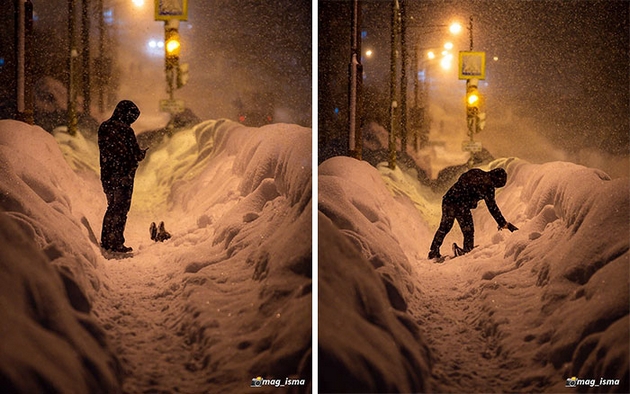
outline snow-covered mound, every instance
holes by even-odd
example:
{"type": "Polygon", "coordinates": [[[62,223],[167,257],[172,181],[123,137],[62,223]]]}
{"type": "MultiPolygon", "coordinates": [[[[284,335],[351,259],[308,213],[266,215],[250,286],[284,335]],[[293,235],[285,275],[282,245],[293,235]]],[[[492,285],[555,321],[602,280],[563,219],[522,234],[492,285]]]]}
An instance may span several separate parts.
{"type": "Polygon", "coordinates": [[[297,392],[310,386],[311,303],[311,130],[300,126],[276,124],[260,128],[249,128],[224,120],[204,122],[193,128],[179,131],[152,148],[137,173],[133,200],[125,234],[135,256],[117,261],[103,258],[97,243],[106,202],[98,178],[98,151],[94,141],[57,132],[54,138],[39,128],[12,121],[0,121],[0,219],[3,273],[1,323],[13,341],[2,341],[0,357],[0,391],[29,392],[236,392],[248,389],[253,378],[280,379],[295,378],[297,392]],[[149,222],[162,220],[173,237],[162,244],[149,239],[149,222]]]}
{"type": "Polygon", "coordinates": [[[89,241],[94,238],[86,211],[90,202],[99,199],[84,196],[85,185],[66,164],[54,138],[39,127],[32,127],[16,121],[1,120],[0,125],[0,262],[2,269],[0,292],[0,321],[2,336],[0,343],[0,385],[3,392],[116,392],[119,385],[116,361],[104,341],[104,333],[91,315],[92,303],[103,285],[97,267],[97,257],[89,241]]]}
{"type": "MultiPolygon", "coordinates": [[[[363,162],[337,156],[319,166],[320,388],[322,392],[350,391],[519,392],[541,391],[560,392],[571,377],[598,384],[605,379],[598,391],[628,392],[629,322],[629,179],[610,180],[603,172],[564,162],[534,165],[514,158],[493,161],[488,168],[500,166],[508,171],[508,184],[497,192],[497,202],[505,217],[521,229],[513,233],[500,231],[483,203],[474,211],[476,248],[465,256],[438,264],[425,259],[439,221],[441,196],[432,193],[430,188],[419,183],[415,175],[381,166],[377,170],[363,162]]],[[[441,253],[448,254],[452,242],[461,244],[462,236],[457,224],[447,237],[441,253]]]]}

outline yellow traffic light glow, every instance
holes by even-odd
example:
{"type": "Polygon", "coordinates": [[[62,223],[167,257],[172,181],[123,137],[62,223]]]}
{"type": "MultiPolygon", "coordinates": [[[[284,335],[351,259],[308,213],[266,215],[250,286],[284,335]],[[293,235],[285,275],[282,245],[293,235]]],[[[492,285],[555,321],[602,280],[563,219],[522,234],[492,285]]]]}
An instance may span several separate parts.
{"type": "Polygon", "coordinates": [[[180,39],[179,33],[178,33],[177,29],[165,29],[165,41],[164,45],[167,57],[174,58],[178,57],[180,53],[181,44],[180,39]]]}
{"type": "Polygon", "coordinates": [[[170,54],[178,54],[180,47],[180,42],[176,39],[172,39],[168,41],[167,40],[165,47],[166,47],[166,51],[170,54]]]}
{"type": "Polygon", "coordinates": [[[479,97],[477,93],[470,93],[467,98],[467,102],[469,106],[474,106],[478,105],[479,101],[479,97]]]}

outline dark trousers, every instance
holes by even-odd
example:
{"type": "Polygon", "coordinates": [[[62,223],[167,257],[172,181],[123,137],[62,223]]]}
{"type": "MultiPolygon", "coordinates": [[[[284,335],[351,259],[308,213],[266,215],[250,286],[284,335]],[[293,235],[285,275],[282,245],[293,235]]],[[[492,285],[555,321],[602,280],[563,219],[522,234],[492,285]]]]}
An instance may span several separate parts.
{"type": "Polygon", "coordinates": [[[472,214],[469,208],[460,207],[452,203],[443,201],[442,206],[442,215],[440,224],[431,245],[431,251],[439,251],[445,237],[452,228],[455,220],[458,222],[464,236],[464,241],[463,248],[466,253],[474,248],[474,227],[472,214]]]}
{"type": "Polygon", "coordinates": [[[124,232],[127,219],[127,215],[130,208],[133,189],[133,174],[129,177],[115,178],[110,181],[103,181],[103,188],[107,198],[108,207],[104,216],[101,237],[101,246],[105,249],[114,249],[123,246],[125,241],[124,232]]]}

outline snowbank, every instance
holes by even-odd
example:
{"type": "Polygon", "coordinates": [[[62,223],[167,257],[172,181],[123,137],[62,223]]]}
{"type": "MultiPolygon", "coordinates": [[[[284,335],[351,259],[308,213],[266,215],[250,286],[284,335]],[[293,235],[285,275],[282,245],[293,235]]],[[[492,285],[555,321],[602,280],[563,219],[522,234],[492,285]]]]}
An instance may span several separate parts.
{"type": "Polygon", "coordinates": [[[82,196],[83,182],[68,167],[53,137],[40,128],[14,121],[2,120],[0,124],[0,241],[2,272],[0,290],[2,337],[0,354],[2,391],[17,392],[94,392],[107,393],[120,391],[117,362],[106,344],[105,335],[91,314],[92,304],[102,285],[97,266],[97,258],[89,242],[94,240],[94,233],[85,211],[94,200],[82,196]]]}
{"type": "Polygon", "coordinates": [[[230,121],[206,121],[191,129],[181,130],[150,149],[137,174],[133,199],[125,236],[134,249],[134,257],[122,260],[106,260],[98,247],[100,225],[106,205],[98,177],[98,152],[94,141],[57,131],[54,138],[39,128],[12,121],[0,121],[0,219],[2,262],[6,267],[0,296],[3,304],[1,321],[13,324],[3,328],[16,342],[2,342],[0,361],[0,388],[20,392],[71,391],[69,384],[77,385],[77,392],[241,392],[248,389],[253,378],[280,379],[293,378],[302,383],[293,391],[304,392],[310,385],[311,359],[311,130],[300,126],[275,124],[260,128],[247,128],[230,121]],[[164,221],[172,238],[162,244],[149,239],[148,229],[150,221],[164,221]]]}
{"type": "Polygon", "coordinates": [[[169,261],[182,262],[187,274],[182,291],[174,293],[188,300],[181,306],[188,312],[181,315],[179,326],[209,361],[205,377],[210,381],[221,382],[225,391],[238,391],[254,377],[299,378],[310,382],[311,310],[311,174],[310,129],[292,125],[271,125],[257,129],[247,128],[228,121],[202,123],[194,129],[197,151],[195,155],[185,155],[192,160],[177,169],[187,176],[174,182],[168,197],[174,215],[194,216],[194,221],[183,235],[174,237],[173,242],[189,246],[180,248],[169,257],[169,261]],[[230,335],[223,338],[210,334],[218,326],[230,335]],[[213,234],[206,239],[198,238],[209,231],[213,234]]]}
{"type": "MultiPolygon", "coordinates": [[[[335,361],[336,375],[320,365],[320,387],[323,392],[357,390],[365,392],[430,390],[440,392],[563,391],[568,378],[610,379],[617,383],[599,390],[622,392],[628,391],[629,285],[629,179],[610,180],[603,172],[569,163],[558,162],[536,165],[512,158],[493,161],[486,169],[502,166],[508,171],[508,184],[497,192],[497,202],[506,218],[521,229],[515,233],[501,232],[483,204],[474,211],[477,247],[469,254],[439,265],[425,259],[440,216],[440,197],[416,181],[417,176],[383,166],[376,169],[350,158],[333,158],[319,165],[319,185],[320,358],[335,361]],[[429,349],[425,354],[415,355],[407,349],[429,349]],[[395,315],[405,328],[390,323],[395,315]],[[362,338],[360,347],[349,345],[357,338],[362,338]],[[416,373],[411,377],[406,374],[410,364],[416,373]],[[346,310],[342,321],[338,310],[346,310]],[[399,375],[389,369],[394,364],[399,375]],[[347,384],[343,376],[353,377],[347,384]]],[[[457,224],[444,242],[443,254],[453,242],[461,243],[462,236],[457,224]]]]}

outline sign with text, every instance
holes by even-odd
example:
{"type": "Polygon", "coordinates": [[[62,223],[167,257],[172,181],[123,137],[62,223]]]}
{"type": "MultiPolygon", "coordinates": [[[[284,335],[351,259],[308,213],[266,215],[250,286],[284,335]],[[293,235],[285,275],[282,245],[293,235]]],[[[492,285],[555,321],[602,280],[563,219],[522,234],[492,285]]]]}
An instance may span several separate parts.
{"type": "Polygon", "coordinates": [[[463,141],[462,144],[462,149],[463,151],[467,151],[472,153],[481,152],[482,150],[482,146],[481,142],[473,141],[463,141]]]}
{"type": "Polygon", "coordinates": [[[485,52],[481,52],[459,51],[459,79],[476,79],[485,80],[485,52]]]}
{"type": "Polygon", "coordinates": [[[182,113],[185,109],[185,105],[184,100],[176,99],[161,99],[160,102],[160,112],[167,112],[173,114],[182,113]]]}
{"type": "Polygon", "coordinates": [[[155,20],[158,21],[176,20],[187,21],[188,7],[188,0],[155,0],[155,20]]]}

